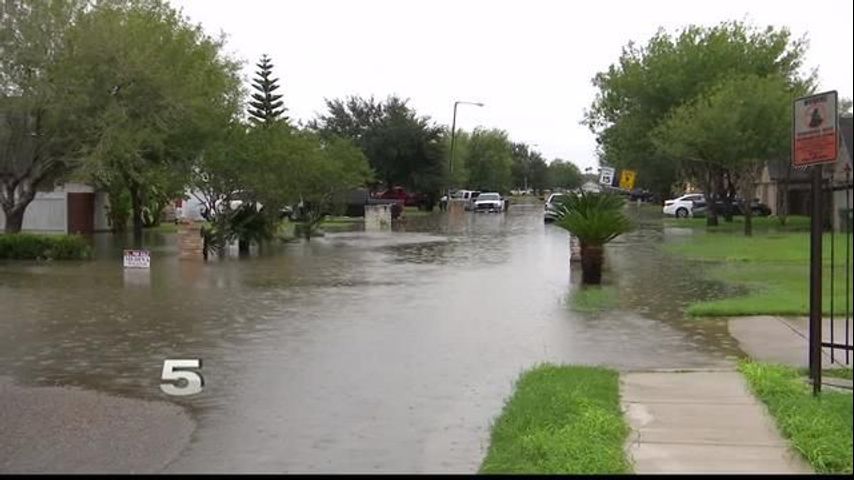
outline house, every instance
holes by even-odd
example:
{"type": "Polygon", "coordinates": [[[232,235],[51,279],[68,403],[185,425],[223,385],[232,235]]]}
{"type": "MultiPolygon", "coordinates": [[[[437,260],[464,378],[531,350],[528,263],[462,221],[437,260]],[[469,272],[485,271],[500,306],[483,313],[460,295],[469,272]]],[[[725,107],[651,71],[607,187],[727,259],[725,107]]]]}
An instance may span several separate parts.
{"type": "MultiPolygon", "coordinates": [[[[789,215],[810,215],[811,179],[810,170],[792,168],[788,159],[783,161],[766,162],[756,184],[756,197],[770,208],[773,215],[779,214],[786,204],[789,215]]],[[[824,193],[825,217],[828,226],[832,224],[834,229],[838,230],[845,226],[845,218],[851,218],[852,198],[852,154],[854,150],[852,143],[852,117],[839,116],[839,145],[837,161],[830,167],[825,167],[825,177],[830,185],[830,189],[824,193]]]]}
{"type": "MultiPolygon", "coordinates": [[[[43,233],[76,233],[89,234],[110,229],[107,217],[108,199],[106,192],[98,192],[91,186],[80,183],[65,183],[48,192],[37,192],[33,200],[27,207],[24,214],[22,230],[43,233]]],[[[5,215],[0,208],[0,232],[5,228],[5,215]]]]}
{"type": "Polygon", "coordinates": [[[587,180],[580,188],[582,191],[590,193],[600,193],[602,190],[602,186],[597,182],[599,181],[587,180]]]}

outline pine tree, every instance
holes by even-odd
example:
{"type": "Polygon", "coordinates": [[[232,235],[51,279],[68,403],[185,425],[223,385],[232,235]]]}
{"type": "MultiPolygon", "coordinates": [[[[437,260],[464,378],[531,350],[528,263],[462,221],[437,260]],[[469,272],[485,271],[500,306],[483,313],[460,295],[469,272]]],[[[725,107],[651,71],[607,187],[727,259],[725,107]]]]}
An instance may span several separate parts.
{"type": "Polygon", "coordinates": [[[256,73],[256,78],[252,81],[252,87],[257,91],[251,95],[252,100],[249,103],[250,107],[248,111],[251,121],[256,124],[268,125],[280,119],[284,121],[288,120],[288,116],[282,116],[286,109],[283,106],[282,95],[273,93],[279,88],[278,82],[279,78],[271,78],[273,65],[270,58],[265,53],[261,58],[260,63],[256,64],[259,69],[256,73]]]}

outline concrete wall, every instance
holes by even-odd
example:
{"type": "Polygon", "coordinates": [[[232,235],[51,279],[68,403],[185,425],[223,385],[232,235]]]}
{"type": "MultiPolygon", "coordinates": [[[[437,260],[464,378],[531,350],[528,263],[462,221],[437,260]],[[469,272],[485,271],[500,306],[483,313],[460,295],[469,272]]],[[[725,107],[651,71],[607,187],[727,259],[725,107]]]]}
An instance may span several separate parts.
{"type": "MultiPolygon", "coordinates": [[[[22,227],[23,231],[54,233],[66,233],[68,228],[67,221],[67,193],[90,193],[95,191],[91,185],[70,182],[59,186],[50,192],[38,192],[33,200],[26,208],[22,227]]],[[[95,199],[94,227],[96,231],[102,231],[109,230],[106,212],[109,202],[107,194],[103,192],[96,192],[95,199]]],[[[0,231],[5,227],[5,216],[0,209],[0,231]]]]}
{"type": "MultiPolygon", "coordinates": [[[[39,192],[25,210],[22,228],[25,231],[50,232],[63,233],[67,231],[67,219],[66,196],[64,191],[62,192],[39,192]]],[[[0,209],[0,229],[5,228],[5,216],[0,209]]]]}
{"type": "Polygon", "coordinates": [[[387,230],[391,228],[391,204],[380,204],[376,205],[365,205],[365,230],[368,231],[387,230]]]}

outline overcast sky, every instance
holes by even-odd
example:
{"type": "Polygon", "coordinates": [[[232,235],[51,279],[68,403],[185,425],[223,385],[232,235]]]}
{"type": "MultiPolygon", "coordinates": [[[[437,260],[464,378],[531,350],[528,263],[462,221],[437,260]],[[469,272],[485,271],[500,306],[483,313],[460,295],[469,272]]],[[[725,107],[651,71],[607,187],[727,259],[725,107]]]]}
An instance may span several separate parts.
{"type": "Polygon", "coordinates": [[[248,79],[260,54],[271,54],[290,117],[306,121],[325,109],[323,99],[354,95],[382,97],[393,94],[410,99],[410,104],[439,123],[451,124],[453,100],[485,102],[485,108],[459,106],[457,125],[468,130],[478,125],[505,129],[513,140],[534,144],[550,160],[556,157],[570,160],[582,167],[597,165],[594,136],[578,122],[596,94],[589,80],[618,59],[622,47],[631,40],[644,44],[660,26],[671,31],[688,24],[713,25],[729,19],[747,20],[759,26],[788,26],[796,36],[808,35],[807,68],[818,67],[821,89],[837,89],[842,97],[852,97],[852,0],[833,0],[818,3],[771,0],[658,1],[472,0],[170,0],[211,34],[227,33],[229,52],[247,61],[244,73],[248,79]]]}

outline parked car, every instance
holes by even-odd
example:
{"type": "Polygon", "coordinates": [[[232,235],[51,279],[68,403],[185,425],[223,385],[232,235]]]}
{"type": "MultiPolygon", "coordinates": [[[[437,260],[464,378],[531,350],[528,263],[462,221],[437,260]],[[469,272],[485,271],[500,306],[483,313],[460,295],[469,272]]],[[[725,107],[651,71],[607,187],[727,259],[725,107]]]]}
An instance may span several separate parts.
{"type": "Polygon", "coordinates": [[[479,212],[504,212],[505,203],[504,200],[498,192],[488,192],[486,193],[482,193],[475,198],[474,205],[474,211],[479,212]]]}
{"type": "Polygon", "coordinates": [[[700,193],[692,193],[670,200],[666,200],[662,211],[666,215],[676,216],[678,218],[686,218],[692,216],[695,206],[700,205],[704,205],[706,202],[704,194],[700,193]]]}
{"type": "Polygon", "coordinates": [[[376,198],[387,200],[398,200],[402,202],[404,206],[419,206],[424,200],[423,195],[406,191],[403,187],[394,187],[378,194],[376,198]]]}
{"type": "MultiPolygon", "coordinates": [[[[730,214],[734,216],[744,215],[745,211],[745,202],[741,199],[736,199],[728,205],[722,200],[715,201],[716,210],[719,215],[726,215],[728,208],[730,214]]],[[[767,216],[771,214],[771,210],[768,206],[756,199],[751,202],[751,211],[753,216],[767,216]]],[[[696,217],[706,215],[708,210],[708,205],[704,202],[701,204],[697,204],[692,211],[692,215],[696,217]]]]}
{"type": "Polygon", "coordinates": [[[629,192],[629,201],[635,201],[639,200],[643,202],[651,202],[654,196],[653,193],[646,190],[637,188],[629,192]]]}
{"type": "Polygon", "coordinates": [[[549,195],[544,206],[544,222],[548,223],[556,221],[558,218],[558,209],[562,201],[568,194],[557,192],[549,195]]]}

